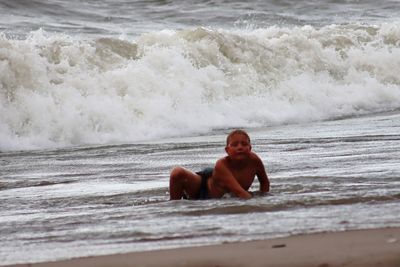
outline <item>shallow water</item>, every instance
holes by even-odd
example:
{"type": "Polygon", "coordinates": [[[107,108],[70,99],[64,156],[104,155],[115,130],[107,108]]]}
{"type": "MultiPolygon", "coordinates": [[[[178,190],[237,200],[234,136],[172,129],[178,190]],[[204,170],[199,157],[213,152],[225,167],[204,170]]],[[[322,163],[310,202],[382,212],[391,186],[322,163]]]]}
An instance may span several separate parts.
{"type": "MultiPolygon", "coordinates": [[[[79,147],[53,150],[6,152],[0,154],[1,166],[0,189],[1,212],[0,220],[1,242],[0,257],[2,264],[42,261],[81,256],[209,244],[270,238],[300,233],[400,226],[400,169],[397,164],[400,153],[399,140],[400,114],[396,112],[325,122],[250,129],[254,149],[265,162],[272,185],[270,194],[244,201],[227,196],[220,200],[194,201],[168,201],[168,172],[174,165],[182,165],[193,170],[212,165],[217,158],[224,155],[223,148],[225,131],[216,131],[211,135],[155,141],[148,143],[126,144],[107,146],[79,147]]],[[[258,186],[256,180],[251,190],[257,192],[258,186]]]]}

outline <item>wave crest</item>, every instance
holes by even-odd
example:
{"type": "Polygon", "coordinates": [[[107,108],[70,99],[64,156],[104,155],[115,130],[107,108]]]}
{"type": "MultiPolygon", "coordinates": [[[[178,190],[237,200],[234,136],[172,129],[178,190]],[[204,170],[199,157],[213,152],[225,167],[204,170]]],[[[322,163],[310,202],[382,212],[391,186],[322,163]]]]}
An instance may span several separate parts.
{"type": "Polygon", "coordinates": [[[318,29],[310,26],[298,27],[274,27],[252,30],[220,30],[201,28],[178,31],[168,30],[144,34],[133,41],[111,38],[104,38],[91,40],[40,31],[34,32],[25,40],[16,40],[0,34],[0,150],[37,148],[113,142],[131,142],[171,136],[206,132],[213,128],[262,126],[313,121],[392,110],[400,108],[400,79],[397,74],[400,64],[400,23],[391,23],[378,26],[360,25],[331,25],[318,29]]]}

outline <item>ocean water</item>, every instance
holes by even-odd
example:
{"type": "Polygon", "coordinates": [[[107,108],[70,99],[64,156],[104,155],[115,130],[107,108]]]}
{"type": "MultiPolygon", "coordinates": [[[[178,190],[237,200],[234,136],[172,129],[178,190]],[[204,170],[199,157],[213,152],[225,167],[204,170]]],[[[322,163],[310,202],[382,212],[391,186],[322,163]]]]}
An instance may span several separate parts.
{"type": "MultiPolygon", "coordinates": [[[[400,77],[400,1],[178,1],[19,1],[0,1],[0,265],[58,260],[74,257],[262,239],[305,233],[400,226],[400,77]],[[264,161],[271,181],[271,192],[266,196],[255,195],[252,200],[244,201],[226,195],[223,199],[202,201],[168,201],[168,179],[170,169],[179,164],[195,171],[214,164],[217,159],[224,156],[224,142],[227,132],[236,127],[247,129],[252,139],[253,149],[264,161]]],[[[257,181],[250,190],[257,192],[257,181]]]]}

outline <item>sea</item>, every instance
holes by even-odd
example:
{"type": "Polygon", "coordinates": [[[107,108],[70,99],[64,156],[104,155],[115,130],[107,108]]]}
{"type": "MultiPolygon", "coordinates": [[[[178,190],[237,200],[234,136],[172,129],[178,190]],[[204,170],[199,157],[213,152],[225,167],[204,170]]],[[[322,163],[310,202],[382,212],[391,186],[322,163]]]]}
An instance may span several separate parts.
{"type": "Polygon", "coordinates": [[[142,0],[0,0],[0,265],[42,262],[81,257],[267,239],[301,234],[392,227],[400,227],[400,0],[342,0],[142,0]],[[220,199],[197,201],[183,200],[169,201],[169,173],[174,166],[182,166],[194,171],[213,166],[224,155],[226,134],[235,128],[245,129],[250,134],[253,150],[264,162],[271,184],[271,191],[266,195],[257,194],[259,186],[257,178],[250,189],[255,196],[245,202],[228,194],[220,199]]]}

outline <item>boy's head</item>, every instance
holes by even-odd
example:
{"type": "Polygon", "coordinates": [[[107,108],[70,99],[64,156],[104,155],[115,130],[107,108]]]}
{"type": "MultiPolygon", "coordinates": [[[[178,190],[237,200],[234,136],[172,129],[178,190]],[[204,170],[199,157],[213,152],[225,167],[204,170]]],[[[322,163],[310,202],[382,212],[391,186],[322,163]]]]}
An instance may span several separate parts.
{"type": "Polygon", "coordinates": [[[229,133],[226,139],[226,146],[228,146],[232,137],[235,135],[242,135],[246,137],[250,145],[250,138],[246,131],[240,129],[236,129],[229,133]]]}
{"type": "Polygon", "coordinates": [[[251,147],[249,135],[244,131],[242,130],[234,130],[228,135],[226,140],[227,144],[226,145],[225,150],[228,155],[229,158],[233,160],[244,160],[248,158],[250,154],[252,148],[251,147]]]}

